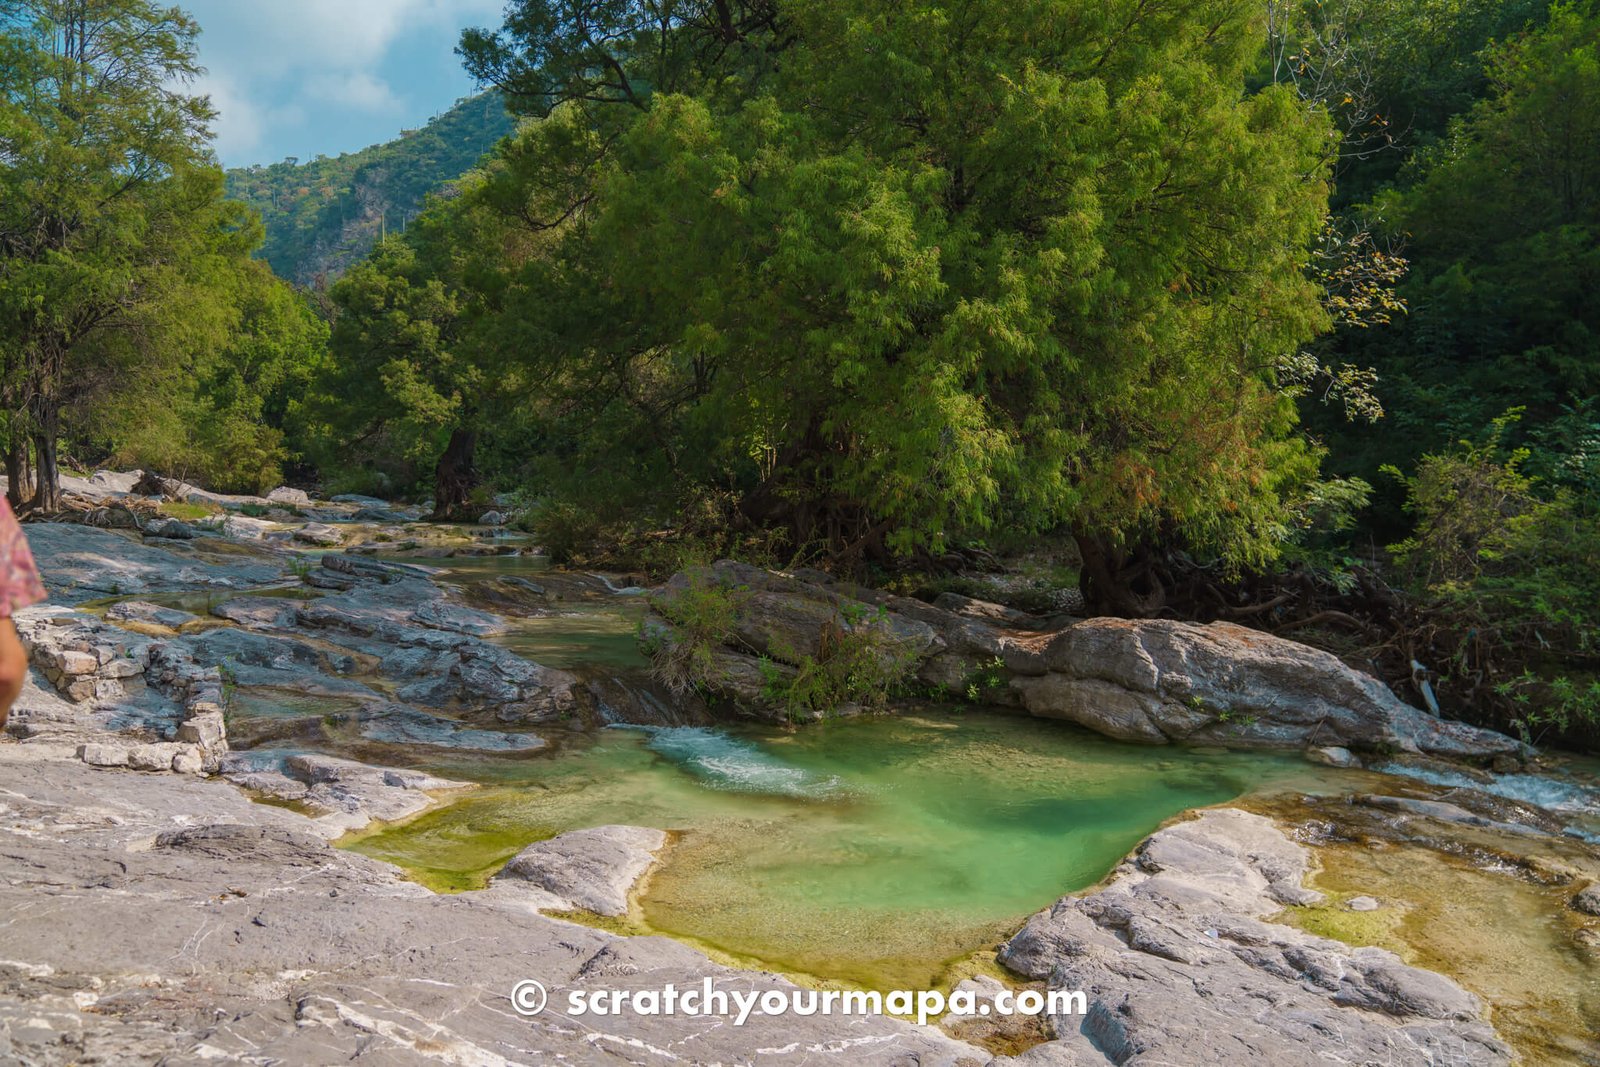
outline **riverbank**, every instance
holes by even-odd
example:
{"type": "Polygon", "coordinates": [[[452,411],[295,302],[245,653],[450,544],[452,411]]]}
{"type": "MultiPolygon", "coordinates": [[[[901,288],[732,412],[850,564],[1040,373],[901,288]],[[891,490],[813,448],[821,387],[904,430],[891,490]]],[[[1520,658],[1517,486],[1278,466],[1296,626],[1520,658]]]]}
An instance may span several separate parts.
{"type": "MultiPolygon", "coordinates": [[[[1115,1056],[1107,1019],[1142,1056],[1240,1058],[1236,1048],[1140,1023],[1187,1007],[1131,1010],[1132,990],[1195,989],[1195,975],[1250,969],[1215,995],[1239,1008],[1265,995],[1286,1013],[1250,1023],[1280,1032],[1302,1010],[1323,1012],[1326,1025],[1273,1050],[1274,1063],[1315,1062],[1355,1034],[1397,1062],[1447,1062],[1449,1048],[1471,1049],[1471,1063],[1520,1053],[1525,1062],[1588,1064],[1583,1035],[1600,1025],[1596,921],[1573,905],[1599,879],[1600,800],[1581,768],[1564,778],[1555,763],[1503,775],[1417,758],[1272,789],[1201,791],[1121,833],[1078,886],[1111,868],[1148,876],[1156,863],[1187,885],[1219,877],[1209,866],[1229,835],[1172,858],[1187,807],[1221,801],[1271,818],[1251,831],[1274,843],[1270,852],[1298,858],[1274,878],[1295,891],[1145,916],[1083,902],[1112,900],[1131,875],[1046,909],[1082,911],[1109,938],[1088,956],[1070,938],[1009,950],[1013,983],[1094,986],[1091,1025],[1057,1018],[1045,1030],[999,1033],[912,1027],[891,1019],[766,1019],[759,1028],[705,1027],[705,1020],[612,1019],[587,1032],[570,1018],[529,1022],[512,1013],[507,994],[516,980],[536,976],[556,987],[645,987],[712,977],[730,988],[782,987],[776,948],[762,949],[761,930],[829,925],[828,898],[790,909],[778,881],[772,898],[739,904],[740,951],[718,955],[734,968],[665,937],[629,937],[550,916],[670,904],[682,911],[718,874],[745,880],[738,862],[759,863],[763,806],[796,821],[785,833],[831,834],[865,874],[926,881],[958,839],[943,822],[919,839],[893,844],[862,834],[883,796],[872,794],[928,778],[930,768],[892,754],[939,753],[912,720],[862,720],[824,725],[833,734],[720,734],[747,746],[768,775],[800,771],[868,786],[832,830],[814,818],[827,804],[723,790],[669,753],[584,770],[596,729],[619,720],[659,730],[706,724],[705,709],[653,692],[623,643],[641,600],[633,583],[619,577],[541,571],[494,531],[422,528],[318,501],[264,519],[262,528],[195,532],[186,539],[148,531],[30,526],[56,604],[20,619],[39,667],[8,731],[20,742],[0,744],[8,807],[5,903],[13,915],[39,914],[0,965],[7,977],[4,1034],[28,1061],[156,1061],[162,1054],[310,1061],[371,1053],[387,1062],[986,1062],[1048,1037],[1022,1063],[1096,1063],[1115,1056]],[[364,829],[362,850],[410,836],[424,851],[407,871],[441,859],[420,827],[473,826],[485,800],[507,797],[517,813],[495,859],[516,869],[439,886],[468,892],[435,894],[400,869],[325,842],[364,829]],[[746,804],[747,846],[671,811],[642,807],[613,787],[697,797],[732,818],[746,804]],[[638,823],[648,832],[690,833],[662,849],[623,836],[530,850],[525,845],[587,824],[638,823]],[[1462,908],[1510,909],[1503,937],[1462,936],[1462,908]],[[532,766],[567,769],[586,788],[584,804],[566,808],[532,766]],[[1378,1002],[1330,975],[1435,992],[1378,1002]],[[347,551],[324,553],[295,534],[326,517],[347,551]],[[1249,935],[1214,957],[1219,916],[1249,935]],[[911,733],[886,748],[879,722],[904,724],[911,733]],[[1260,964],[1262,945],[1297,964],[1260,964]],[[1516,966],[1495,968],[1494,952],[1510,953],[1516,966]]],[[[1093,792],[1070,762],[1052,764],[1038,740],[945,752],[1000,860],[949,861],[950,870],[1000,863],[1013,825],[1027,825],[1029,852],[1077,849],[1068,830],[1093,792]]],[[[1115,745],[1131,788],[1147,797],[1150,760],[1197,767],[1240,757],[1115,745]]],[[[1028,916],[1072,884],[1008,904],[976,959],[994,952],[1028,916]]],[[[824,955],[800,967],[807,982],[834,981],[824,955]]],[[[1168,715],[1159,684],[1140,708],[1168,715]]],[[[1207,1032],[1217,1039],[1249,1028],[1221,1021],[1207,1032]]],[[[1018,730],[1072,728],[1020,719],[1018,730]]]]}

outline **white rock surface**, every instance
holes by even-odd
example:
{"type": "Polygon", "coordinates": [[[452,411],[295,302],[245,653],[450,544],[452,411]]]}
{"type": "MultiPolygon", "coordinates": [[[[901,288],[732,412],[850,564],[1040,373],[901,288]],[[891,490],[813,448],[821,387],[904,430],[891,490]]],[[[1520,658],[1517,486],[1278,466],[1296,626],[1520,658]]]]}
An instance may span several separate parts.
{"type": "Polygon", "coordinates": [[[304,490],[281,486],[267,492],[266,499],[271,502],[297,507],[312,504],[311,497],[304,490]]]}
{"type": "Polygon", "coordinates": [[[1271,1064],[1275,1067],[1345,1063],[1507,1065],[1513,1056],[1484,1019],[1485,1005],[1443,975],[1407,966],[1386,949],[1353,947],[1265,920],[1286,904],[1314,902],[1320,895],[1301,886],[1309,854],[1263,817],[1233,809],[1211,809],[1155,833],[1115,871],[1107,886],[1083,897],[1067,897],[1035,916],[1002,948],[1001,960],[1024,976],[1047,981],[1052,988],[1086,991],[1088,1015],[1055,1019],[1059,1045],[1086,1064],[1271,1064]]]}
{"type": "Polygon", "coordinates": [[[527,883],[549,892],[560,902],[548,906],[567,910],[580,909],[607,916],[626,915],[630,892],[655,862],[657,853],[667,844],[667,835],[661,830],[625,825],[608,825],[571,831],[529,846],[508,862],[496,881],[505,884],[527,883]]]}

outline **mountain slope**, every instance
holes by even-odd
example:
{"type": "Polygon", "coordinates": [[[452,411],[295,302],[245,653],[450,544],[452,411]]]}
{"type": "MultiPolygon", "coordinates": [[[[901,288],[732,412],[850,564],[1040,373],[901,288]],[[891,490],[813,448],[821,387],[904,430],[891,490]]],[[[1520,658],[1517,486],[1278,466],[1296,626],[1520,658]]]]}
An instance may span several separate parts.
{"type": "Polygon", "coordinates": [[[276,164],[228,170],[227,196],[258,208],[266,228],[266,240],[259,253],[280,276],[309,287],[328,282],[367,253],[386,229],[399,229],[420,210],[424,197],[469,170],[514,125],[497,93],[488,92],[464,99],[422,128],[403,132],[398,139],[337,157],[321,157],[303,164],[292,158],[276,164]]]}

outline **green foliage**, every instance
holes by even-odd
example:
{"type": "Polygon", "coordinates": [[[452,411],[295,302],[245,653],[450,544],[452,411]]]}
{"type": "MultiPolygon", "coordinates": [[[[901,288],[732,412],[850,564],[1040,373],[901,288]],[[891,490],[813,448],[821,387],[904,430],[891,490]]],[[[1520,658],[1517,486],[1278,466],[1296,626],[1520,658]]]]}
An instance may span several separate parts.
{"type": "Polygon", "coordinates": [[[996,656],[973,671],[966,680],[961,689],[968,702],[979,703],[987,692],[1003,688],[1007,684],[1008,676],[1003,658],[996,656]]]}
{"type": "MultiPolygon", "coordinates": [[[[1370,476],[1382,462],[1411,470],[1423,453],[1436,453],[1457,439],[1480,439],[1503,411],[1516,406],[1526,411],[1516,433],[1521,444],[1579,431],[1594,415],[1568,415],[1600,389],[1600,289],[1592,283],[1600,263],[1600,95],[1600,14],[1593,3],[1537,5],[1500,4],[1499,41],[1478,36],[1489,16],[1464,3],[1452,37],[1427,36],[1416,43],[1437,58],[1407,77],[1432,77],[1431,69],[1477,69],[1448,96],[1455,111],[1428,120],[1429,131],[1386,165],[1391,187],[1361,190],[1371,201],[1364,211],[1405,244],[1412,272],[1398,291],[1410,312],[1385,328],[1341,334],[1337,358],[1375,367],[1388,417],[1382,434],[1326,427],[1337,472],[1370,476]],[[1489,46],[1469,65],[1470,49],[1480,40],[1489,46]]],[[[1377,517],[1397,534],[1405,521],[1395,510],[1377,517]]],[[[1436,107],[1414,92],[1415,107],[1436,107]]]]}
{"type": "Polygon", "coordinates": [[[685,586],[670,593],[652,598],[651,605],[670,625],[669,632],[654,634],[642,631],[641,637],[646,653],[652,659],[652,675],[674,693],[702,692],[715,687],[719,674],[715,656],[732,634],[740,604],[749,590],[723,585],[701,573],[691,573],[685,586]]]}
{"type": "Polygon", "coordinates": [[[221,509],[217,506],[208,504],[198,504],[164,501],[157,505],[157,509],[161,515],[187,522],[191,522],[211,516],[219,513],[221,509]]]}
{"type": "Polygon", "coordinates": [[[1510,702],[1515,715],[1511,722],[1527,743],[1542,741],[1550,733],[1571,736],[1574,731],[1600,725],[1600,679],[1589,678],[1586,684],[1563,675],[1545,679],[1526,669],[1521,675],[1495,685],[1496,695],[1510,702]]]}
{"type": "Polygon", "coordinates": [[[80,423],[93,431],[81,437],[80,449],[106,455],[113,464],[152,470],[228,492],[261,493],[283,483],[285,463],[300,459],[305,445],[297,422],[304,394],[326,357],[327,327],[303,297],[271,274],[264,265],[235,257],[211,263],[203,283],[191,290],[187,313],[210,318],[211,331],[192,342],[171,338],[167,361],[143,360],[139,372],[82,408],[80,423]]]}
{"type": "Polygon", "coordinates": [[[753,78],[771,69],[775,56],[786,48],[787,13],[777,0],[525,0],[507,5],[504,28],[465,30],[458,50],[468,71],[481,83],[495,85],[507,94],[510,106],[518,112],[545,115],[559,103],[625,104],[644,109],[653,93],[689,91],[692,87],[716,88],[715,74],[753,78]]]}
{"type": "MultiPolygon", "coordinates": [[[[1243,91],[1262,29],[1256,4],[1230,0],[1157,8],[1133,2],[969,6],[792,3],[737,47],[693,63],[672,30],[663,46],[695,68],[659,74],[658,51],[635,46],[634,5],[596,4],[587,37],[532,1],[512,6],[504,32],[463,43],[485,74],[542,99],[568,99],[503,147],[483,198],[515,224],[551,235],[546,251],[497,276],[496,334],[520,339],[528,377],[561,421],[554,462],[575,475],[556,492],[632,499],[663,517],[705,489],[733,492],[743,521],[786,531],[791,551],[828,551],[846,560],[943,545],[964,532],[1080,526],[1111,539],[1141,537],[1179,523],[1194,544],[1241,561],[1269,558],[1286,498],[1315,468],[1275,368],[1328,322],[1304,267],[1323,218],[1325,121],[1282,90],[1243,91]],[[527,83],[541,55],[584,56],[551,82],[527,83]],[[594,82],[614,59],[629,75],[599,93],[622,107],[596,107],[594,82]],[[756,57],[782,52],[773,70],[756,57]]],[[[691,41],[699,30],[691,13],[679,29],[691,41]]]]}
{"type": "Polygon", "coordinates": [[[815,656],[777,644],[759,662],[763,677],[763,695],[795,722],[829,716],[846,704],[877,709],[900,691],[918,661],[916,653],[890,631],[886,608],[847,604],[821,633],[821,646],[815,656]]]}
{"type": "Polygon", "coordinates": [[[56,450],[65,419],[150,368],[161,374],[186,344],[203,343],[217,324],[206,306],[189,306],[214,262],[243,255],[258,233],[241,210],[221,203],[221,175],[211,163],[205,139],[213,114],[206,99],[182,91],[199,72],[195,49],[196,25],[181,12],[144,0],[8,0],[0,4],[0,242],[0,403],[7,411],[14,459],[27,433],[38,456],[39,506],[52,511],[59,502],[56,450]]]}
{"type": "Polygon", "coordinates": [[[332,472],[366,463],[374,473],[373,487],[394,490],[411,488],[441,450],[474,386],[472,369],[454,356],[452,345],[459,302],[441,279],[427,277],[413,245],[396,237],[379,246],[372,258],[356,266],[335,287],[332,294],[340,313],[330,339],[332,358],[307,405],[307,415],[315,425],[313,450],[319,466],[332,472]]]}
{"type": "Polygon", "coordinates": [[[1417,521],[1416,534],[1392,548],[1402,572],[1422,600],[1425,625],[1447,662],[1436,665],[1471,713],[1490,716],[1532,738],[1548,728],[1564,734],[1570,742],[1600,738],[1600,708],[1594,667],[1600,647],[1600,521],[1565,489],[1545,491],[1524,471],[1530,455],[1525,449],[1504,450],[1500,444],[1514,417],[1505,417],[1487,441],[1424,457],[1416,475],[1406,480],[1408,506],[1417,521]]]}
{"type": "Polygon", "coordinates": [[[385,232],[401,232],[423,208],[425,199],[464,174],[514,126],[498,93],[490,92],[463,99],[420,129],[403,131],[398,139],[334,158],[320,157],[304,164],[293,158],[274,164],[232,169],[227,174],[227,196],[255,209],[264,221],[265,241],[259,252],[278,275],[305,287],[331,281],[375,247],[385,232]]]}

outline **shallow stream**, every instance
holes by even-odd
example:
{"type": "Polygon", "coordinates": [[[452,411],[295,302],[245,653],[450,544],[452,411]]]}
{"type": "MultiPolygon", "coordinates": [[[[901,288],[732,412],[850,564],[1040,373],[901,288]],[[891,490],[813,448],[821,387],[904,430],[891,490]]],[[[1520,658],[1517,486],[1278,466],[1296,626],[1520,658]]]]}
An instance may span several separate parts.
{"type": "Polygon", "coordinates": [[[1273,786],[1314,786],[1326,774],[1295,757],[1161,750],[1122,745],[1056,723],[983,713],[931,710],[912,716],[830,722],[793,732],[755,728],[612,728],[550,756],[514,760],[444,759],[423,765],[436,774],[485,782],[485,790],[410,822],[364,837],[350,847],[397,864],[436,889],[478,887],[522,846],[566,829],[627,822],[675,831],[675,843],[641,896],[642,924],[775,969],[886,988],[917,988],[937,983],[950,963],[1006,936],[1029,914],[1065,893],[1097,882],[1145,835],[1179,812],[1273,786]]]}

